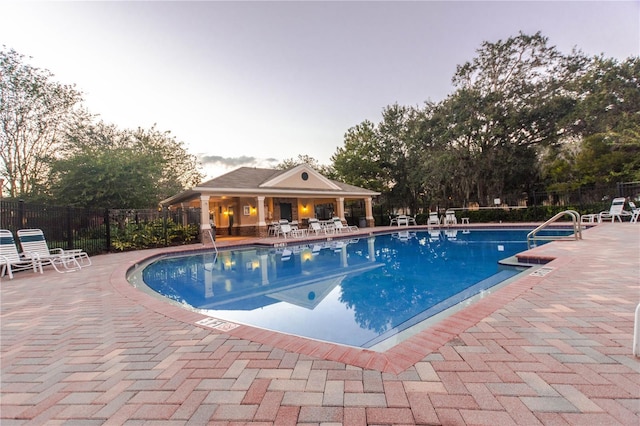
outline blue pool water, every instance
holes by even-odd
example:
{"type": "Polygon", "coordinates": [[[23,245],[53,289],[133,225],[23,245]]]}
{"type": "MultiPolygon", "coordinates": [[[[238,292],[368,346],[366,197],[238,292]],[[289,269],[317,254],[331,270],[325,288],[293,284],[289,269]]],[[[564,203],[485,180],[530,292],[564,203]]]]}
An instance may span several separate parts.
{"type": "Polygon", "coordinates": [[[157,292],[176,301],[204,311],[211,316],[230,321],[331,342],[366,348],[371,347],[393,335],[519,273],[515,268],[502,268],[497,262],[525,250],[527,230],[437,230],[398,233],[318,242],[280,248],[254,248],[161,258],[145,267],[141,275],[145,284],[157,292]]]}

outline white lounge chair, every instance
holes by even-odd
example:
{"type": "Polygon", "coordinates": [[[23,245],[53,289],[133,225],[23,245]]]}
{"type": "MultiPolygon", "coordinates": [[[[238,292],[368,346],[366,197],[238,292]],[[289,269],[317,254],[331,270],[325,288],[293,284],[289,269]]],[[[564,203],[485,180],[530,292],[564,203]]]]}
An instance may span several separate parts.
{"type": "Polygon", "coordinates": [[[638,218],[640,215],[640,208],[638,207],[636,207],[635,203],[634,203],[630,201],[629,204],[630,208],[632,209],[631,216],[631,223],[637,223],[638,219],[638,218]]]}
{"type": "Polygon", "coordinates": [[[438,212],[430,212],[429,217],[427,223],[428,226],[436,225],[440,225],[440,220],[438,216],[438,212]]]}
{"type": "Polygon", "coordinates": [[[457,219],[453,210],[447,210],[445,213],[444,224],[447,225],[453,225],[457,224],[457,219]]]}
{"type": "Polygon", "coordinates": [[[38,259],[27,255],[20,256],[12,233],[8,230],[4,230],[0,230],[0,277],[5,275],[6,272],[11,280],[12,280],[14,271],[33,269],[34,272],[40,271],[42,274],[42,266],[38,259]]]}
{"type": "Polygon", "coordinates": [[[314,235],[319,235],[321,233],[325,233],[325,235],[327,231],[326,228],[323,228],[318,219],[312,218],[310,218],[308,224],[308,233],[314,232],[316,234],[314,235]]]}
{"type": "Polygon", "coordinates": [[[41,229],[22,229],[17,231],[18,238],[24,255],[36,258],[40,261],[43,266],[49,264],[53,266],[56,271],[61,272],[77,270],[91,265],[91,261],[87,253],[80,249],[64,250],[60,248],[49,249],[49,248],[43,233],[41,229]],[[60,271],[59,266],[65,267],[60,271]]]}
{"type": "Polygon", "coordinates": [[[409,221],[406,215],[399,215],[398,217],[397,215],[396,222],[397,226],[407,226],[409,225],[409,221]]]}
{"type": "Polygon", "coordinates": [[[291,226],[288,221],[288,220],[284,219],[279,221],[278,226],[277,236],[281,235],[286,239],[288,235],[291,235],[292,230],[291,226]]]}
{"type": "Polygon", "coordinates": [[[349,232],[357,231],[359,227],[350,225],[344,225],[341,219],[337,217],[333,217],[333,223],[335,231],[335,232],[340,233],[344,230],[348,231],[349,232]]]}
{"type": "Polygon", "coordinates": [[[605,220],[611,219],[612,224],[616,218],[622,223],[622,216],[631,216],[630,212],[624,210],[625,198],[623,197],[618,197],[613,200],[609,210],[607,211],[600,212],[598,216],[598,221],[601,222],[605,220]]]}

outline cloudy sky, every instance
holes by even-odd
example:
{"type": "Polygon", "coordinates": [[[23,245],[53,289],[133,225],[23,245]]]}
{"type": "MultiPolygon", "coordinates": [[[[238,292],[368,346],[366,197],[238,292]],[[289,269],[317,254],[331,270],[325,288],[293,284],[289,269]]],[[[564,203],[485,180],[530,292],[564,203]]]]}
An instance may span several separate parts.
{"type": "Polygon", "coordinates": [[[209,179],[241,165],[267,167],[302,154],[316,158],[322,164],[329,164],[331,155],[342,145],[345,131],[367,119],[379,123],[383,108],[394,103],[419,106],[428,100],[438,102],[452,92],[451,79],[458,65],[472,59],[483,41],[495,42],[523,32],[531,35],[539,31],[565,54],[575,47],[590,55],[603,54],[620,60],[640,54],[640,1],[529,1],[447,1],[400,1],[176,2],[32,2],[0,0],[0,44],[31,57],[30,64],[53,71],[58,82],[73,84],[85,94],[85,105],[102,119],[121,128],[150,127],[156,122],[158,130],[168,130],[194,154],[202,158],[209,179]]]}

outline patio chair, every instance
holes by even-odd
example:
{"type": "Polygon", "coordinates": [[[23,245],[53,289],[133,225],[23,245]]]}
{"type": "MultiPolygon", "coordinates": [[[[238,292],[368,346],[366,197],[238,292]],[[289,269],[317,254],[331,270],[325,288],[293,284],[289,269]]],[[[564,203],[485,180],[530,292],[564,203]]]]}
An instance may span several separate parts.
{"type": "Polygon", "coordinates": [[[622,223],[622,216],[631,216],[631,213],[624,210],[624,206],[626,199],[623,197],[613,198],[613,200],[609,210],[607,211],[600,212],[598,216],[598,222],[605,220],[611,219],[612,224],[616,218],[622,223]]]}
{"type": "Polygon", "coordinates": [[[317,235],[321,234],[319,233],[325,233],[326,235],[327,231],[326,228],[323,228],[318,219],[314,218],[310,218],[308,222],[308,233],[314,232],[316,236],[317,235]]]}
{"type": "Polygon", "coordinates": [[[640,215],[640,208],[638,207],[636,207],[635,203],[630,201],[629,204],[630,208],[632,209],[631,216],[631,223],[637,223],[638,219],[638,218],[640,215]]]}
{"type": "Polygon", "coordinates": [[[278,222],[277,235],[275,236],[279,237],[281,235],[286,239],[288,235],[290,235],[292,230],[288,220],[284,219],[278,222]]]}
{"type": "Polygon", "coordinates": [[[84,267],[91,265],[91,261],[87,253],[80,249],[64,250],[60,248],[49,249],[48,244],[41,229],[22,229],[17,231],[18,239],[19,239],[23,254],[36,258],[41,262],[42,266],[49,265],[53,266],[57,272],[68,272],[78,270],[84,267]],[[64,267],[64,270],[59,269],[60,266],[64,267]]]}
{"type": "Polygon", "coordinates": [[[16,271],[31,269],[35,272],[39,270],[42,274],[42,266],[38,259],[28,256],[21,256],[18,251],[13,235],[9,230],[2,229],[0,232],[0,262],[1,268],[0,273],[0,277],[4,276],[6,272],[11,280],[13,277],[13,272],[16,271]]]}
{"type": "Polygon", "coordinates": [[[407,226],[409,225],[409,221],[406,215],[399,215],[398,217],[397,215],[396,222],[397,226],[407,226]]]}
{"type": "Polygon", "coordinates": [[[457,219],[453,210],[447,210],[445,213],[444,224],[447,225],[453,225],[457,224],[457,219]]]}
{"type": "Polygon", "coordinates": [[[335,232],[340,233],[344,230],[351,232],[359,230],[357,226],[349,225],[344,225],[341,219],[337,217],[334,217],[333,219],[335,232]]]}
{"type": "Polygon", "coordinates": [[[273,222],[268,225],[268,236],[270,236],[277,237],[279,232],[279,223],[277,222],[273,222]]]}
{"type": "Polygon", "coordinates": [[[427,223],[428,226],[435,225],[440,225],[440,220],[438,216],[438,212],[430,212],[429,217],[427,223]]]}

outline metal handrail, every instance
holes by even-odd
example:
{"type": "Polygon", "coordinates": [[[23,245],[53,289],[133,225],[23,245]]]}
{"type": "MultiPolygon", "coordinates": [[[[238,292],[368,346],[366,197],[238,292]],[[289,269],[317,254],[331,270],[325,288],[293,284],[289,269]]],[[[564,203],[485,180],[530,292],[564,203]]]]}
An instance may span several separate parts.
{"type": "Polygon", "coordinates": [[[214,249],[216,254],[218,253],[217,245],[216,244],[215,240],[215,236],[212,230],[210,229],[207,230],[207,231],[211,240],[214,249]]]}
{"type": "Polygon", "coordinates": [[[535,241],[547,241],[573,239],[578,240],[582,239],[582,231],[580,221],[580,214],[573,210],[566,210],[557,214],[527,234],[527,243],[528,249],[535,245],[535,241]],[[571,216],[573,229],[573,236],[538,236],[537,233],[541,230],[545,228],[550,224],[565,216],[566,215],[571,216]]]}

